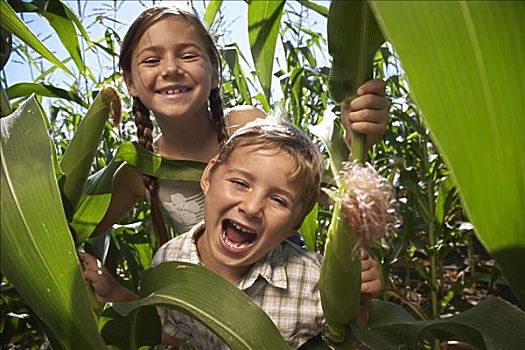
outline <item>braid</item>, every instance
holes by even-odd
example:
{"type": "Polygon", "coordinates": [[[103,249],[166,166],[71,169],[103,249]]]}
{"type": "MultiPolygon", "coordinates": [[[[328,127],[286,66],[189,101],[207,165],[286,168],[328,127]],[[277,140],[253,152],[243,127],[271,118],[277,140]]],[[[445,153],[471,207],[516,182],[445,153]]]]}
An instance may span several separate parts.
{"type": "MultiPolygon", "coordinates": [[[[168,240],[168,236],[162,213],[160,210],[160,201],[158,195],[158,177],[147,175],[143,175],[143,181],[146,188],[150,194],[151,204],[151,215],[153,227],[158,237],[158,241],[160,245],[164,244],[168,240]]],[[[150,118],[150,110],[143,104],[139,98],[135,97],[134,96],[133,101],[132,111],[134,115],[137,128],[137,134],[140,145],[141,145],[154,154],[153,139],[153,124],[150,118]]]]}
{"type": "Polygon", "coordinates": [[[214,127],[217,134],[217,138],[220,145],[228,136],[224,119],[224,115],[222,105],[222,100],[220,94],[220,88],[215,88],[211,90],[209,97],[209,103],[211,111],[211,119],[214,127]]]}

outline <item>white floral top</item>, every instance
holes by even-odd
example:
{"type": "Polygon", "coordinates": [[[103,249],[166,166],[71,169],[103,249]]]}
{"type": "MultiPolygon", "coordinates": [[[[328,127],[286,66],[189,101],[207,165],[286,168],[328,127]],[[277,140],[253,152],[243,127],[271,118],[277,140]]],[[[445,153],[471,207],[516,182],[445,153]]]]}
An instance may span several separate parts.
{"type": "Polygon", "coordinates": [[[188,231],[196,224],[203,220],[204,196],[199,182],[170,180],[159,178],[159,197],[165,216],[168,220],[170,228],[174,230],[175,235],[188,231]]]}

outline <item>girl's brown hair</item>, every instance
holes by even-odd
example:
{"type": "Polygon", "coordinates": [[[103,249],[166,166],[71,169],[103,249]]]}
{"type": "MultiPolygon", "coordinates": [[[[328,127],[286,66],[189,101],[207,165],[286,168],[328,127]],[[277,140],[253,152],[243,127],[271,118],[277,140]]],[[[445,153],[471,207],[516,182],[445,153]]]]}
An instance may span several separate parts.
{"type": "MultiPolygon", "coordinates": [[[[179,16],[187,21],[197,28],[200,34],[213,68],[220,78],[221,74],[221,64],[219,52],[211,36],[197,16],[190,12],[170,7],[153,6],[147,9],[140,14],[130,26],[122,42],[120,54],[119,65],[123,72],[131,73],[132,54],[139,40],[146,30],[160,20],[170,16],[179,16]]],[[[154,152],[153,137],[153,124],[150,117],[150,111],[138,97],[133,97],[133,104],[132,109],[137,127],[137,135],[140,144],[151,152],[154,152]]],[[[168,239],[167,230],[163,219],[158,196],[158,178],[150,175],[144,175],[144,183],[151,196],[151,212],[154,229],[158,236],[159,244],[165,243],[168,239]]],[[[218,142],[222,143],[227,134],[225,125],[219,86],[210,91],[209,100],[209,105],[211,112],[211,121],[217,135],[218,142]]]]}

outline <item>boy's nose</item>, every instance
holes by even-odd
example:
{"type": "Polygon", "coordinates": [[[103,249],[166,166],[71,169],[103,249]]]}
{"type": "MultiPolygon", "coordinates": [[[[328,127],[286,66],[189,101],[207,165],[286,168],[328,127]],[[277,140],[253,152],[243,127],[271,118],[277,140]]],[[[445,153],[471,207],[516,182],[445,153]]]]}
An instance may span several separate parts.
{"type": "Polygon", "coordinates": [[[264,203],[262,198],[261,198],[256,194],[252,193],[246,195],[242,201],[240,202],[238,207],[241,212],[249,218],[254,219],[259,219],[262,215],[263,207],[264,203]]]}

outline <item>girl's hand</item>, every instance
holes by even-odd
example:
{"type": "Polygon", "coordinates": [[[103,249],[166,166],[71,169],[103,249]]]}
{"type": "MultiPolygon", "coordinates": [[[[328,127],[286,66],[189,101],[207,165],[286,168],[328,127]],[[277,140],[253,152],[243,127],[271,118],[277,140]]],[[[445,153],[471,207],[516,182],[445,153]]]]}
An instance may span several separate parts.
{"type": "Polygon", "coordinates": [[[366,135],[366,145],[367,149],[379,141],[384,134],[389,120],[389,111],[390,105],[385,95],[386,83],[380,79],[373,79],[366,82],[358,88],[357,93],[358,96],[349,103],[343,103],[341,106],[341,112],[346,133],[346,140],[350,145],[351,139],[351,132],[352,130],[366,135]]]}
{"type": "Polygon", "coordinates": [[[376,297],[380,293],[382,285],[381,284],[380,274],[376,262],[369,254],[365,249],[361,248],[361,293],[367,296],[372,297],[376,297]]]}
{"type": "Polygon", "coordinates": [[[119,302],[136,300],[137,296],[130,291],[121,286],[113,277],[100,261],[88,253],[80,252],[78,254],[83,266],[83,275],[84,279],[90,282],[94,290],[98,302],[102,303],[111,302],[119,302]]]}

